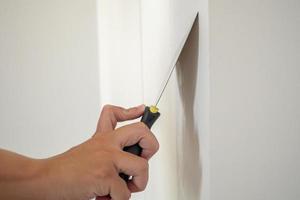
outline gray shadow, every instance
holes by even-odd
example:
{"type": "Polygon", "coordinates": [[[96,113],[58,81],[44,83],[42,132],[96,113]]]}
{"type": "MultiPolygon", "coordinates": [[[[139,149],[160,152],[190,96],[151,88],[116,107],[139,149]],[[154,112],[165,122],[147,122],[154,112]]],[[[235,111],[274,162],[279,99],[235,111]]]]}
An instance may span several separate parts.
{"type": "Polygon", "coordinates": [[[199,147],[199,136],[195,125],[194,112],[194,106],[197,78],[199,43],[199,20],[197,15],[191,31],[180,55],[177,65],[176,70],[178,81],[178,88],[182,104],[183,111],[182,132],[182,136],[181,141],[177,141],[177,144],[180,145],[182,152],[180,152],[178,173],[179,181],[179,186],[178,195],[179,199],[198,200],[200,199],[201,184],[202,168],[200,164],[199,147]]]}

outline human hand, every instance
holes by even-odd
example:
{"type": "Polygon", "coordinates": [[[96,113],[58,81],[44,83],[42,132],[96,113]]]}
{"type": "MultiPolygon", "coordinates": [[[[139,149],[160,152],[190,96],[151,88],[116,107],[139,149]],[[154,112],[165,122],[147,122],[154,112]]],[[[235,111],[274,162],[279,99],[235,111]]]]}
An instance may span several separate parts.
{"type": "Polygon", "coordinates": [[[141,122],[135,123],[116,129],[117,122],[134,119],[140,117],[143,113],[145,107],[141,106],[128,109],[108,105],[103,108],[97,127],[97,131],[92,138],[62,154],[46,160],[47,178],[46,185],[52,191],[56,191],[47,195],[49,199],[76,199],[80,200],[93,198],[97,196],[103,196],[96,199],[101,200],[110,199],[107,195],[110,195],[111,199],[115,200],[128,200],[133,192],[143,191],[147,185],[148,177],[148,161],[158,149],[159,145],[155,137],[146,126],[141,122]],[[139,143],[143,150],[140,158],[139,157],[123,151],[123,147],[133,145],[139,143]],[[120,178],[119,173],[123,173],[134,177],[133,179],[127,182],[120,178]]]}

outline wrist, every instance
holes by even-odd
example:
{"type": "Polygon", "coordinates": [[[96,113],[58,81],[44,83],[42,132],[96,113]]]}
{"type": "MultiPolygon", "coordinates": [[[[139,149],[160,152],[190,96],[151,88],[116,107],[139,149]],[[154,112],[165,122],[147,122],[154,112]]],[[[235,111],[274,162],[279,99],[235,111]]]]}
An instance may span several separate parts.
{"type": "Polygon", "coordinates": [[[49,186],[47,183],[48,170],[47,167],[47,160],[45,159],[29,159],[27,166],[25,171],[24,169],[24,181],[20,181],[20,183],[24,183],[20,186],[24,188],[24,195],[26,195],[32,199],[47,199],[48,194],[49,186]]]}
{"type": "Polygon", "coordinates": [[[49,200],[56,199],[60,199],[60,190],[62,189],[60,186],[61,182],[59,179],[60,175],[60,171],[58,163],[56,163],[56,159],[50,158],[49,159],[45,159],[37,160],[34,161],[31,173],[33,178],[32,179],[31,185],[39,191],[34,192],[38,199],[45,199],[49,200]]]}
{"type": "Polygon", "coordinates": [[[59,199],[57,193],[59,188],[56,173],[52,163],[51,159],[30,159],[23,168],[23,172],[22,179],[18,181],[17,187],[21,188],[20,193],[20,199],[40,200],[41,199],[50,200],[55,199],[59,199]]]}
{"type": "Polygon", "coordinates": [[[64,154],[62,154],[46,159],[38,160],[36,164],[36,168],[33,173],[35,174],[35,179],[34,184],[37,185],[40,191],[38,195],[42,198],[39,199],[55,200],[62,199],[66,199],[67,195],[70,191],[69,185],[74,182],[70,176],[68,175],[68,171],[63,163],[64,163],[65,159],[64,154]]]}

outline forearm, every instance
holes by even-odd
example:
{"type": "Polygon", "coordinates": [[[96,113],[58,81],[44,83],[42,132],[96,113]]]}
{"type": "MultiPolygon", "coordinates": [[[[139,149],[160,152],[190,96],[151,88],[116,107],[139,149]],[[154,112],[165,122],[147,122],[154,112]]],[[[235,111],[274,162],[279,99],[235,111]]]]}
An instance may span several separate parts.
{"type": "Polygon", "coordinates": [[[45,170],[43,166],[43,160],[32,159],[15,153],[0,149],[0,199],[9,199],[13,200],[22,199],[44,199],[45,192],[43,184],[43,178],[45,170]]]}

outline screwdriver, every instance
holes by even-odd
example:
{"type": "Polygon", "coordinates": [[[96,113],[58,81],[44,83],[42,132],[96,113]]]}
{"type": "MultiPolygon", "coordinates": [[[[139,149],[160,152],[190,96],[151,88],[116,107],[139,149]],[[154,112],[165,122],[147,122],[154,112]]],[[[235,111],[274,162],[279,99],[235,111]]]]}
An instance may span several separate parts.
{"type": "MultiPolygon", "coordinates": [[[[191,32],[192,28],[195,23],[198,16],[198,12],[187,34],[183,39],[180,44],[179,48],[178,48],[174,58],[172,61],[169,73],[166,79],[163,83],[163,87],[162,87],[156,100],[156,102],[154,106],[146,106],[145,109],[144,113],[141,119],[141,122],[145,123],[150,130],[152,126],[159,117],[160,115],[159,110],[157,106],[162,96],[175,69],[176,68],[179,57],[182,51],[191,32]]],[[[139,156],[141,156],[142,150],[138,143],[134,145],[130,146],[123,149],[125,151],[133,154],[139,156]]],[[[130,176],[126,175],[127,174],[119,173],[120,177],[127,182],[130,180],[130,176]]]]}
{"type": "MultiPolygon", "coordinates": [[[[159,110],[157,107],[158,104],[167,86],[172,74],[176,67],[176,64],[180,54],[183,47],[184,46],[182,46],[179,51],[174,60],[174,63],[172,63],[172,66],[160,92],[157,98],[156,102],[154,106],[146,106],[145,109],[144,113],[141,119],[141,123],[142,122],[150,129],[155,122],[160,116],[159,110]]],[[[143,149],[137,144],[134,145],[130,146],[124,148],[123,150],[127,152],[131,153],[138,156],[141,156],[142,150],[143,149]]],[[[127,182],[130,180],[130,176],[126,175],[127,174],[119,173],[120,177],[127,182]]],[[[183,45],[185,43],[185,39],[184,41],[183,45]]]]}
{"type": "MultiPolygon", "coordinates": [[[[145,109],[144,113],[141,119],[141,123],[142,121],[150,130],[152,126],[159,117],[160,116],[159,109],[155,106],[146,106],[145,109]]],[[[137,144],[130,146],[124,148],[123,150],[129,153],[139,156],[141,156],[142,150],[142,149],[138,143],[137,144]]],[[[130,180],[130,176],[122,173],[119,174],[122,179],[127,182],[130,180]]]]}
{"type": "MultiPolygon", "coordinates": [[[[141,123],[142,122],[150,129],[155,122],[160,116],[159,110],[157,107],[158,104],[163,94],[170,79],[173,72],[176,67],[176,64],[177,62],[175,62],[175,63],[172,67],[165,81],[154,106],[146,106],[145,109],[144,113],[141,119],[141,123]]],[[[129,153],[131,153],[138,156],[141,156],[142,150],[143,149],[137,144],[134,145],[130,146],[124,148],[123,150],[129,153]]],[[[130,180],[130,176],[129,176],[125,174],[121,173],[119,174],[122,179],[127,182],[130,180]]],[[[178,57],[177,58],[176,60],[177,61],[178,57]]]]}

